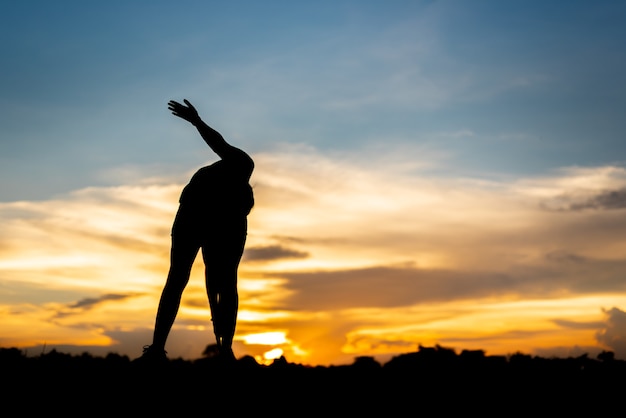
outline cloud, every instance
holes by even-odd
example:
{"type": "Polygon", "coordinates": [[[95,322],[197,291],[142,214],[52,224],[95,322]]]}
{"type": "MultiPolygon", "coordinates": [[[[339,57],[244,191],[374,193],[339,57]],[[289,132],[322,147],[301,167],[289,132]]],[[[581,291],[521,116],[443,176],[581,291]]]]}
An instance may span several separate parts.
{"type": "Polygon", "coordinates": [[[279,274],[288,280],[286,286],[292,293],[288,300],[289,305],[298,310],[331,310],[370,307],[390,307],[409,306],[419,303],[486,296],[502,291],[510,292],[512,288],[509,278],[504,275],[484,272],[461,272],[441,270],[423,270],[415,268],[391,267],[382,266],[361,269],[330,271],[300,272],[283,272],[279,274]]]}
{"type": "Polygon", "coordinates": [[[145,296],[141,294],[105,294],[96,298],[84,298],[78,301],[67,304],[64,306],[59,306],[55,308],[55,313],[52,319],[58,319],[65,318],[76,315],[83,315],[88,311],[98,308],[101,306],[110,302],[123,302],[131,298],[135,298],[145,296]]]}
{"type": "Polygon", "coordinates": [[[244,260],[249,261],[269,261],[278,259],[293,258],[305,258],[309,256],[309,253],[287,248],[279,245],[267,245],[269,246],[250,247],[245,249],[244,260]]]}
{"type": "Polygon", "coordinates": [[[422,269],[414,267],[380,266],[356,269],[302,272],[275,272],[271,275],[288,279],[285,286],[291,293],[286,302],[295,309],[309,310],[313,309],[326,310],[347,309],[365,307],[388,307],[409,306],[421,303],[447,302],[457,300],[477,300],[487,298],[515,299],[530,298],[556,298],[566,294],[571,296],[597,293],[626,292],[626,284],[621,273],[626,266],[626,262],[616,263],[613,268],[603,262],[588,262],[582,270],[576,265],[572,268],[544,266],[528,267],[523,266],[513,267],[506,272],[483,270],[468,271],[447,269],[422,269]]]}
{"type": "Polygon", "coordinates": [[[86,298],[78,301],[67,306],[72,309],[80,309],[84,310],[86,309],[90,309],[96,305],[109,301],[124,300],[132,295],[112,294],[107,294],[101,296],[97,298],[86,298]]]}
{"type": "Polygon", "coordinates": [[[5,233],[0,239],[0,271],[6,281],[22,281],[46,287],[83,287],[83,294],[108,289],[119,291],[126,288],[135,291],[142,287],[141,282],[155,273],[163,275],[162,270],[167,268],[168,258],[169,231],[176,207],[178,187],[167,184],[153,185],[143,186],[125,186],[82,189],[55,199],[41,202],[27,201],[0,204],[0,216],[5,233]]]}
{"type": "Polygon", "coordinates": [[[598,342],[612,350],[618,358],[625,359],[626,357],[626,312],[614,306],[613,308],[603,311],[605,315],[605,322],[603,328],[597,332],[596,337],[598,342]]]}
{"type": "Polygon", "coordinates": [[[595,209],[602,210],[621,209],[626,208],[626,188],[603,192],[589,198],[582,202],[572,202],[568,209],[576,211],[576,210],[595,209]]]}
{"type": "MultiPolygon", "coordinates": [[[[625,294],[626,285],[621,274],[626,268],[623,237],[626,232],[622,210],[545,210],[565,206],[562,196],[576,196],[576,202],[598,201],[605,207],[620,206],[602,195],[607,190],[626,190],[626,171],[620,167],[570,168],[543,177],[491,180],[439,176],[428,170],[428,157],[392,151],[377,154],[367,147],[361,152],[324,154],[312,148],[292,146],[254,155],[257,166],[253,178],[257,204],[250,215],[247,247],[240,269],[240,335],[284,331],[287,339],[319,360],[339,356],[349,334],[354,340],[350,353],[366,353],[368,344],[375,350],[394,350],[421,342],[449,341],[464,344],[483,342],[504,352],[512,344],[565,346],[573,339],[586,346],[594,343],[592,329],[585,325],[597,321],[598,307],[625,294]],[[555,303],[552,308],[527,307],[539,301],[555,303]],[[496,304],[515,301],[518,305],[496,304]]],[[[165,180],[114,187],[90,187],[49,200],[1,203],[0,214],[4,232],[0,239],[0,278],[6,290],[19,293],[19,299],[2,298],[2,312],[22,312],[0,326],[0,332],[23,345],[26,340],[41,338],[59,343],[111,344],[111,330],[150,329],[169,264],[170,230],[182,184],[165,180]]],[[[195,264],[175,327],[185,331],[210,329],[210,313],[207,305],[201,261],[195,264]]]]}
{"type": "Polygon", "coordinates": [[[626,208],[626,169],[623,167],[610,165],[602,167],[574,167],[564,168],[558,171],[555,176],[532,179],[524,179],[518,182],[518,190],[534,198],[538,198],[539,205],[544,209],[558,211],[613,210],[626,208]]]}

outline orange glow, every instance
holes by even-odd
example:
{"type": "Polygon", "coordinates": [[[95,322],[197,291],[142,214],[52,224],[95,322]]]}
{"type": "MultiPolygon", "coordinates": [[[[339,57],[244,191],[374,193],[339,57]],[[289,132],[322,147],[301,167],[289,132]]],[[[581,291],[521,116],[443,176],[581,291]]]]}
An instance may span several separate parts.
{"type": "MultiPolygon", "coordinates": [[[[611,325],[602,309],[626,308],[626,293],[618,290],[626,256],[622,209],[583,211],[552,210],[549,206],[587,199],[601,189],[626,187],[625,170],[605,167],[565,171],[554,178],[524,179],[508,183],[494,183],[461,179],[431,179],[356,163],[348,164],[311,153],[302,155],[258,155],[254,182],[257,203],[251,214],[247,249],[267,248],[272,250],[242,261],[239,280],[240,306],[235,341],[237,355],[249,354],[265,361],[285,355],[289,360],[315,364],[349,363],[358,355],[388,356],[416,350],[418,345],[442,345],[460,349],[485,349],[488,353],[537,352],[566,352],[566,347],[599,350],[609,348],[598,340],[597,333],[611,325]]],[[[0,345],[26,347],[42,344],[105,346],[133,353],[149,341],[159,298],[169,265],[170,227],[181,185],[151,185],[84,189],[52,201],[0,203],[3,234],[0,238],[0,345]]],[[[170,354],[198,357],[213,336],[200,256],[194,266],[167,349],[170,354]]]]}
{"type": "Polygon", "coordinates": [[[283,350],[279,348],[276,348],[271,350],[264,353],[263,356],[264,360],[272,360],[280,358],[283,354],[283,350]]]}
{"type": "Polygon", "coordinates": [[[244,335],[245,336],[239,337],[247,344],[272,345],[284,344],[288,342],[285,336],[285,332],[264,332],[264,333],[244,335]]]}

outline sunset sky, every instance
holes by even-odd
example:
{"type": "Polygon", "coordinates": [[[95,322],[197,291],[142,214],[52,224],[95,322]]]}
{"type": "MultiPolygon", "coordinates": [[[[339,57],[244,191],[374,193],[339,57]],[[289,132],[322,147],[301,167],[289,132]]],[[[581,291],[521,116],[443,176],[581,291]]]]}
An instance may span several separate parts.
{"type": "MultiPolygon", "coordinates": [[[[456,349],[484,349],[488,355],[520,352],[545,356],[594,356],[606,349],[626,360],[626,2],[613,1],[395,1],[107,1],[24,1],[0,4],[0,325],[0,347],[23,347],[30,355],[49,350],[100,355],[115,352],[135,358],[150,341],[158,301],[168,268],[171,225],[182,188],[197,169],[217,159],[192,126],[168,113],[167,100],[190,99],[206,122],[252,156],[257,166],[251,180],[257,203],[249,217],[248,241],[239,272],[240,307],[234,348],[237,356],[250,355],[265,363],[283,354],[291,362],[315,365],[346,364],[358,356],[373,356],[380,360],[435,344],[456,349]]],[[[166,349],[170,357],[197,358],[214,339],[199,256],[166,349]]]]}

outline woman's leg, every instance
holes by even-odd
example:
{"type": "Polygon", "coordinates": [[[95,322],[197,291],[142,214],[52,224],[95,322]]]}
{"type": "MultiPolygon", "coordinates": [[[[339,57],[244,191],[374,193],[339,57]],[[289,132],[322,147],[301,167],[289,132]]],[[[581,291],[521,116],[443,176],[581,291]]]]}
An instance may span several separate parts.
{"type": "Polygon", "coordinates": [[[207,272],[208,292],[211,309],[214,331],[216,338],[216,342],[222,354],[232,355],[232,346],[233,338],[235,333],[238,308],[237,272],[231,270],[227,272],[216,269],[209,269],[207,272]],[[211,278],[219,278],[219,280],[212,280],[211,278]]]}
{"type": "Polygon", "coordinates": [[[170,257],[170,266],[166,283],[162,292],[156,318],[152,344],[151,348],[156,351],[164,350],[167,338],[175,320],[180,304],[182,294],[188,282],[192,266],[199,250],[199,246],[180,239],[176,239],[173,235],[170,257]]]}
{"type": "Polygon", "coordinates": [[[232,341],[235,333],[239,299],[237,286],[238,274],[238,268],[245,245],[246,235],[246,221],[237,223],[226,231],[221,231],[212,236],[202,247],[202,253],[205,266],[205,273],[207,292],[212,316],[213,326],[217,344],[222,354],[232,356],[232,341]]]}

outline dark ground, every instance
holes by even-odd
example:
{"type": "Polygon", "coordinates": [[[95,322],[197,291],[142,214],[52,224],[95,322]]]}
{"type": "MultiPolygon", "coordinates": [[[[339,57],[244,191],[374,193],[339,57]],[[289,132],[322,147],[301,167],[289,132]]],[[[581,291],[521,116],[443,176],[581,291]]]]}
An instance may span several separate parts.
{"type": "Polygon", "coordinates": [[[453,350],[436,346],[397,356],[383,365],[368,357],[357,357],[353,364],[345,366],[313,367],[290,363],[284,357],[269,366],[261,366],[251,357],[244,357],[227,366],[213,356],[192,361],[174,359],[160,365],[142,365],[131,362],[129,358],[112,353],[102,358],[86,354],[75,356],[52,351],[35,357],[28,357],[16,348],[0,348],[0,372],[3,385],[2,394],[3,411],[15,411],[3,416],[41,416],[53,414],[68,416],[178,416],[189,415],[214,416],[218,415],[239,416],[259,415],[299,417],[320,416],[414,416],[427,414],[475,416],[576,416],[605,414],[623,416],[626,397],[626,362],[614,359],[611,352],[603,352],[597,360],[586,356],[563,359],[534,357],[518,353],[510,356],[487,356],[481,351],[462,351],[459,355],[453,350]]]}

